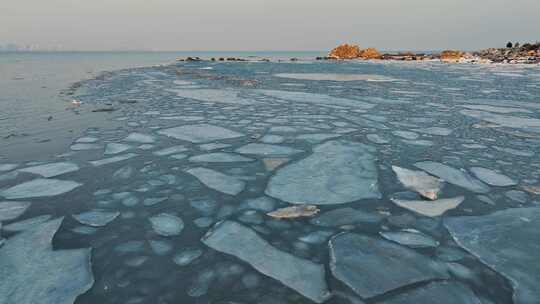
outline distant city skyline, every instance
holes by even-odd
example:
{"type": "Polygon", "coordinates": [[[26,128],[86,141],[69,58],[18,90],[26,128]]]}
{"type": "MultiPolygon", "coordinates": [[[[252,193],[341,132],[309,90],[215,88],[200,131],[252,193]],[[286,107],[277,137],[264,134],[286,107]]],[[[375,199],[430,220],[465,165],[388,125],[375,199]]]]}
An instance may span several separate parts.
{"type": "Polygon", "coordinates": [[[455,49],[472,50],[491,47],[503,47],[508,41],[525,43],[540,40],[538,29],[540,25],[540,0],[485,0],[481,1],[457,0],[443,2],[430,0],[390,0],[382,1],[350,0],[335,0],[331,2],[304,0],[230,0],[217,2],[209,0],[96,0],[92,1],[76,0],[3,0],[0,9],[0,44],[16,46],[22,50],[118,51],[125,50],[166,51],[271,51],[280,50],[299,51],[304,50],[325,51],[345,42],[358,44],[362,47],[375,47],[382,50],[432,50],[455,49]]]}

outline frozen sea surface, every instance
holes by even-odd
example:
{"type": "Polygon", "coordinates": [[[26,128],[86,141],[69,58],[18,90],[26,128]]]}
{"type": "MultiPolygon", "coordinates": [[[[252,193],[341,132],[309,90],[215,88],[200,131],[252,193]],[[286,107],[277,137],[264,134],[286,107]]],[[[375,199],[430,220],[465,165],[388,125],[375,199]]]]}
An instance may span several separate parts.
{"type": "Polygon", "coordinates": [[[82,101],[81,111],[109,107],[116,111],[92,113],[104,123],[72,135],[62,152],[30,159],[23,152],[16,158],[0,157],[0,302],[5,303],[228,303],[476,303],[537,303],[540,278],[538,250],[540,197],[540,91],[538,67],[454,65],[429,63],[289,62],[180,62],[174,65],[127,69],[108,73],[79,83],[70,90],[72,97],[82,101]],[[308,216],[277,219],[268,214],[291,206],[311,211],[308,216]]]}

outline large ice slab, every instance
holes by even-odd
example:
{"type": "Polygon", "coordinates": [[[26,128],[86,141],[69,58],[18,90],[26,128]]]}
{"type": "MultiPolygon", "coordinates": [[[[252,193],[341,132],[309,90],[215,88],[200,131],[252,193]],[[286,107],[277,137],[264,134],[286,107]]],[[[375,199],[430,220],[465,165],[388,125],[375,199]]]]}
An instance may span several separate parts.
{"type": "Polygon", "coordinates": [[[152,136],[147,134],[139,133],[132,133],[128,135],[124,140],[130,142],[141,143],[146,144],[150,144],[155,142],[155,138],[152,136]]]}
{"type": "Polygon", "coordinates": [[[107,144],[105,149],[104,154],[107,155],[117,154],[123,152],[132,148],[132,146],[126,144],[114,143],[110,143],[108,144],[107,144]]]}
{"type": "Polygon", "coordinates": [[[9,238],[0,249],[0,303],[45,303],[72,304],[78,296],[90,289],[94,282],[90,264],[90,249],[58,250],[54,251],[51,244],[54,235],[62,223],[62,219],[56,219],[38,225],[26,231],[9,238]]]}
{"type": "Polygon", "coordinates": [[[263,239],[253,230],[235,222],[229,221],[218,223],[218,224],[203,237],[202,242],[208,246],[218,251],[235,256],[253,266],[256,270],[270,277],[279,281],[288,287],[317,303],[321,303],[327,300],[330,295],[325,278],[325,271],[323,266],[276,249],[263,239]]]}
{"type": "Polygon", "coordinates": [[[243,154],[249,154],[265,156],[287,156],[296,154],[304,152],[304,151],[293,148],[286,146],[275,145],[269,144],[252,143],[241,147],[235,150],[235,152],[243,154]]]}
{"type": "Polygon", "coordinates": [[[20,171],[40,175],[47,178],[52,177],[79,170],[79,166],[77,164],[70,162],[56,162],[58,163],[53,163],[24,168],[18,170],[20,171]]]}
{"type": "Polygon", "coordinates": [[[484,302],[480,301],[471,289],[465,285],[461,283],[453,281],[442,281],[438,282],[432,282],[424,286],[402,293],[384,301],[384,304],[426,304],[430,303],[445,304],[481,304],[484,302]]]}
{"type": "Polygon", "coordinates": [[[320,94],[301,92],[284,91],[276,90],[257,90],[258,93],[280,99],[285,100],[296,102],[315,104],[344,106],[357,108],[368,109],[372,108],[376,105],[358,100],[347,99],[320,94]]]}
{"type": "Polygon", "coordinates": [[[540,280],[540,264],[538,260],[540,233],[540,207],[509,209],[493,213],[489,215],[446,218],[444,224],[456,242],[462,247],[477,257],[484,263],[509,279],[514,288],[514,303],[525,304],[537,303],[540,298],[540,289],[537,284],[540,280]]]}
{"type": "Polygon", "coordinates": [[[69,192],[82,185],[82,184],[72,181],[53,179],[44,179],[41,178],[32,180],[9,188],[0,192],[0,195],[8,199],[20,199],[38,197],[46,197],[60,195],[69,192]]]}
{"type": "Polygon", "coordinates": [[[245,135],[225,128],[208,124],[198,124],[196,125],[185,125],[167,129],[163,129],[157,132],[159,134],[174,138],[176,139],[183,140],[195,143],[203,143],[226,139],[237,138],[245,135]]]}
{"type": "Polygon", "coordinates": [[[16,201],[0,201],[0,222],[9,220],[13,220],[21,215],[29,208],[31,204],[30,202],[16,201]]]}
{"type": "Polygon", "coordinates": [[[464,115],[492,123],[507,127],[514,128],[526,129],[530,128],[536,131],[540,131],[540,119],[534,118],[519,117],[515,116],[497,114],[486,112],[474,110],[461,110],[460,113],[464,115]]]}
{"type": "Polygon", "coordinates": [[[448,275],[440,263],[420,254],[413,250],[388,241],[351,233],[344,233],[333,237],[329,243],[330,253],[330,268],[334,276],[348,286],[363,298],[371,298],[388,292],[398,288],[416,283],[438,279],[446,279],[448,275]]]}
{"type": "Polygon", "coordinates": [[[267,195],[292,203],[303,204],[328,205],[346,203],[369,198],[380,198],[381,194],[378,189],[378,174],[376,164],[376,149],[368,145],[342,140],[327,142],[315,147],[312,155],[290,165],[280,168],[270,180],[265,191],[267,195]]]}
{"type": "Polygon", "coordinates": [[[437,162],[428,161],[414,163],[414,166],[440,178],[447,182],[464,188],[474,192],[481,193],[486,193],[490,191],[489,187],[480,181],[473,177],[469,175],[466,171],[457,169],[437,162]]]}
{"type": "Polygon", "coordinates": [[[490,185],[495,186],[512,186],[518,183],[507,176],[489,169],[480,167],[473,167],[469,169],[475,176],[484,182],[490,185]]]}
{"type": "Polygon", "coordinates": [[[199,167],[195,168],[189,169],[185,171],[191,174],[208,187],[217,191],[225,193],[231,195],[236,195],[241,192],[242,192],[245,186],[245,182],[238,179],[210,169],[199,167]]]}

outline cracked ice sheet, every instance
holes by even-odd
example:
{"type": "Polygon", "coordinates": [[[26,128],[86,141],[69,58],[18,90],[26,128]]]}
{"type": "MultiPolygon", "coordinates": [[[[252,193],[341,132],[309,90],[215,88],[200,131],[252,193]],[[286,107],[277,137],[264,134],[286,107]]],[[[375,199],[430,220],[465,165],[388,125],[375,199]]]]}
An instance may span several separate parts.
{"type": "Polygon", "coordinates": [[[196,143],[203,143],[226,139],[237,138],[245,135],[228,129],[208,124],[198,124],[196,125],[187,125],[170,128],[161,130],[156,133],[177,139],[191,142],[196,143]]]}
{"type": "Polygon", "coordinates": [[[207,89],[190,89],[186,90],[169,90],[175,93],[180,97],[198,100],[202,101],[220,103],[225,103],[243,105],[251,105],[259,103],[253,100],[248,99],[239,97],[239,91],[233,90],[207,89]]]}
{"type": "Polygon", "coordinates": [[[372,109],[375,105],[365,102],[357,100],[348,99],[329,96],[327,95],[310,93],[300,92],[283,91],[275,90],[257,90],[258,93],[268,96],[284,100],[289,100],[289,101],[306,103],[326,105],[332,105],[343,106],[366,109],[372,109]]]}
{"type": "Polygon", "coordinates": [[[313,150],[313,154],[297,162],[279,169],[275,175],[271,178],[265,191],[267,195],[292,203],[321,205],[346,203],[369,198],[380,198],[381,194],[378,189],[376,159],[376,149],[368,145],[342,140],[335,140],[316,146],[313,150]]]}

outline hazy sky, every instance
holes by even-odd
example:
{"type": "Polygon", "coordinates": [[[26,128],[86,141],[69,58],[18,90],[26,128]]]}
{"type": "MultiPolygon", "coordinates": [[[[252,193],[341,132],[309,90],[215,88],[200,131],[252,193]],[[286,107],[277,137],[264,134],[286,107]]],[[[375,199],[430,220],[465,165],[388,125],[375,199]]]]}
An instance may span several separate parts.
{"type": "Polygon", "coordinates": [[[66,49],[87,50],[119,50],[123,49],[168,50],[327,50],[342,42],[353,42],[365,47],[375,47],[385,50],[431,50],[451,48],[472,49],[504,45],[506,41],[529,41],[540,40],[540,0],[359,0],[79,0],[0,0],[0,43],[39,44],[44,46],[61,45],[66,49]]]}

